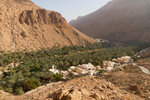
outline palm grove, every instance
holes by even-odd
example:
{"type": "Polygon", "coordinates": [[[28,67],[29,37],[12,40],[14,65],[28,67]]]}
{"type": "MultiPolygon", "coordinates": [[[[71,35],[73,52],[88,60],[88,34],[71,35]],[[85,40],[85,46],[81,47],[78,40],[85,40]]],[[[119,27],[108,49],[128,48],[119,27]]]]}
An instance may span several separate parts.
{"type": "Polygon", "coordinates": [[[7,72],[5,72],[1,75],[0,76],[0,89],[3,89],[4,91],[16,94],[22,94],[44,84],[48,83],[50,81],[58,81],[62,80],[62,76],[61,74],[57,74],[55,75],[49,72],[49,70],[52,66],[54,64],[58,69],[62,70],[66,70],[71,66],[75,66],[80,64],[91,63],[96,66],[97,65],[101,65],[103,60],[108,60],[126,55],[133,56],[133,54],[139,50],[139,48],[137,47],[129,46],[131,47],[115,48],[111,48],[107,45],[103,45],[100,43],[96,43],[92,44],[88,44],[84,46],[74,46],[59,48],[53,47],[55,48],[47,49],[43,49],[38,51],[24,52],[8,53],[10,54],[2,53],[0,56],[0,64],[1,68],[2,66],[4,67],[13,62],[16,63],[23,62],[18,65],[20,66],[11,69],[7,72]]]}

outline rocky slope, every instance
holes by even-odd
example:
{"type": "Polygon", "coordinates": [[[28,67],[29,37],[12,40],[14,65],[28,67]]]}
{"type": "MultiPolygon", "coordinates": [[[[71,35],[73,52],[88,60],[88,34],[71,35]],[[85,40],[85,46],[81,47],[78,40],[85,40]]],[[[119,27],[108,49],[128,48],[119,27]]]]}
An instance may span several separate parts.
{"type": "MultiPolygon", "coordinates": [[[[18,100],[145,100],[137,96],[131,94],[123,90],[120,90],[119,88],[103,79],[98,77],[93,77],[87,76],[85,77],[75,78],[75,79],[65,82],[61,82],[48,84],[44,86],[38,88],[29,92],[24,94],[25,95],[19,96],[15,96],[14,98],[10,98],[9,100],[13,99],[18,100]]],[[[3,94],[5,94],[4,92],[3,94]]]]}
{"type": "Polygon", "coordinates": [[[68,25],[65,19],[58,13],[53,11],[49,11],[41,8],[34,4],[32,1],[28,0],[0,0],[0,51],[9,51],[13,52],[14,51],[35,50],[43,48],[47,48],[55,46],[60,46],[60,47],[64,46],[75,45],[83,44],[91,42],[94,42],[94,40],[83,34],[77,30],[68,25]]]}
{"type": "Polygon", "coordinates": [[[113,0],[106,5],[100,9],[86,16],[81,17],[76,20],[70,22],[70,24],[82,32],[92,37],[97,38],[102,38],[113,41],[133,41],[146,42],[150,43],[150,19],[149,21],[150,15],[150,11],[149,13],[150,5],[150,0],[113,0]]]}
{"type": "MultiPolygon", "coordinates": [[[[112,72],[108,73],[104,73],[104,74],[100,76],[103,78],[110,82],[111,82],[116,85],[122,90],[126,90],[126,91],[139,96],[143,98],[145,99],[143,100],[150,100],[150,79],[149,74],[144,73],[138,66],[125,66],[123,70],[119,70],[119,68],[117,71],[117,69],[112,72]]],[[[150,60],[146,59],[144,60],[148,60],[144,62],[143,60],[138,61],[137,64],[144,67],[148,69],[150,69],[150,63],[149,65],[148,61],[150,61],[150,60]]]]}

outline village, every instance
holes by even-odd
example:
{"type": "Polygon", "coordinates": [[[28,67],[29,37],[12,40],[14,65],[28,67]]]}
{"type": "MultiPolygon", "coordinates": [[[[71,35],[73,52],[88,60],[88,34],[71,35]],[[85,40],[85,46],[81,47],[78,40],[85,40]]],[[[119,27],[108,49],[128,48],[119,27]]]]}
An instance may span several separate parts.
{"type": "Polygon", "coordinates": [[[123,69],[122,68],[125,66],[130,65],[134,65],[133,60],[130,56],[124,56],[116,59],[112,59],[112,61],[104,61],[102,62],[102,66],[95,66],[92,64],[91,63],[79,65],[77,66],[70,66],[70,68],[69,69],[65,71],[59,70],[56,68],[55,67],[53,64],[52,69],[49,69],[50,72],[54,74],[62,74],[63,78],[63,79],[67,79],[68,78],[77,76],[88,75],[92,76],[97,74],[101,71],[111,71],[117,68],[123,69]]]}
{"type": "MultiPolygon", "coordinates": [[[[77,66],[70,66],[68,70],[64,71],[62,70],[58,70],[55,65],[52,65],[52,68],[48,70],[53,74],[61,74],[63,75],[63,79],[65,79],[76,76],[88,75],[92,75],[90,76],[98,74],[101,70],[106,71],[110,71],[114,69],[118,68],[122,69],[123,66],[126,66],[130,64],[130,65],[133,64],[133,59],[129,56],[124,56],[116,59],[112,59],[112,61],[104,61],[102,62],[102,66],[95,66],[92,64],[91,63],[79,65],[77,66]]],[[[11,68],[18,67],[20,63],[12,63],[10,64],[2,70],[1,68],[0,70],[0,74],[2,74],[4,72],[8,72],[11,68]]]]}
{"type": "Polygon", "coordinates": [[[13,62],[8,65],[4,67],[5,66],[0,66],[0,74],[1,76],[4,72],[8,72],[12,69],[19,66],[21,63],[23,63],[23,62],[17,63],[13,62]]]}

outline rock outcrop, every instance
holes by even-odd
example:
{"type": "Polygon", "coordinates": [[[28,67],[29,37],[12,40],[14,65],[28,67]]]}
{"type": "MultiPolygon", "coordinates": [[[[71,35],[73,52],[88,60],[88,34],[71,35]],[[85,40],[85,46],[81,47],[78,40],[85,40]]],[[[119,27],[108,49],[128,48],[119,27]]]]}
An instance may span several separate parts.
{"type": "Polygon", "coordinates": [[[49,11],[41,8],[33,3],[32,1],[28,0],[1,0],[0,3],[0,51],[8,51],[12,52],[21,51],[26,51],[37,50],[43,48],[50,48],[56,46],[56,47],[60,47],[72,45],[82,45],[88,43],[92,43],[96,41],[83,34],[77,30],[68,25],[65,19],[58,13],[53,11],[49,11]]]}
{"type": "Polygon", "coordinates": [[[85,77],[75,78],[75,79],[65,82],[54,83],[48,84],[44,86],[40,87],[21,96],[23,98],[19,100],[42,100],[40,99],[49,100],[145,100],[137,96],[131,94],[123,90],[121,90],[117,87],[111,83],[101,78],[97,77],[91,77],[87,76],[85,77]]]}
{"type": "Polygon", "coordinates": [[[35,10],[26,10],[21,13],[19,17],[19,20],[20,24],[25,24],[29,25],[42,24],[40,25],[45,24],[50,25],[54,25],[59,28],[63,28],[67,27],[67,23],[63,17],[62,19],[62,16],[58,13],[52,11],[48,11],[44,9],[36,9],[38,10],[33,11],[35,10]]]}
{"type": "Polygon", "coordinates": [[[0,100],[14,100],[14,96],[1,90],[0,91],[0,100]]]}
{"type": "Polygon", "coordinates": [[[150,14],[149,10],[150,8],[150,0],[113,0],[111,1],[103,7],[96,11],[86,16],[81,17],[76,20],[70,22],[70,24],[82,32],[94,38],[100,38],[105,39],[110,41],[125,42],[136,42],[134,43],[141,42],[150,43],[150,22],[149,17],[150,19],[150,14]]]}

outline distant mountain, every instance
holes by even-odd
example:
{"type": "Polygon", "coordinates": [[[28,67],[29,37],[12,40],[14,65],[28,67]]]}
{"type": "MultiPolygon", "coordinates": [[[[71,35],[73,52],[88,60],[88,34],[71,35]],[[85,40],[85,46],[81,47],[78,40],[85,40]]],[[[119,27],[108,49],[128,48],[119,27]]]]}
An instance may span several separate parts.
{"type": "Polygon", "coordinates": [[[150,0],[114,0],[112,1],[111,1],[103,7],[96,11],[86,16],[80,18],[72,21],[69,23],[77,29],[89,36],[93,37],[94,38],[103,38],[112,41],[125,41],[146,42],[150,43],[150,0]]]}
{"type": "Polygon", "coordinates": [[[43,48],[49,48],[55,46],[60,46],[58,47],[73,45],[79,45],[93,42],[96,41],[83,34],[77,30],[71,27],[62,16],[58,13],[53,11],[49,11],[41,8],[33,3],[32,1],[28,0],[0,0],[0,51],[12,51],[10,52],[17,51],[22,51],[26,50],[28,51],[33,50],[37,50],[43,48]]]}

